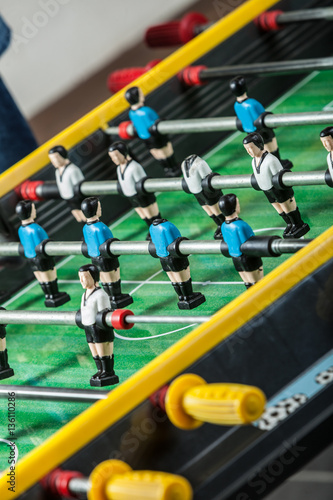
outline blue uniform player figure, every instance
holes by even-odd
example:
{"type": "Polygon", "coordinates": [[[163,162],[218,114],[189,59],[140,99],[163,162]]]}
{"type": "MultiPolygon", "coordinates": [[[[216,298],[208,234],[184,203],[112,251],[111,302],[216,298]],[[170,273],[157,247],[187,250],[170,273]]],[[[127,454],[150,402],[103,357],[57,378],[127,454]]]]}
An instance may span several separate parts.
{"type": "Polygon", "coordinates": [[[137,87],[132,87],[125,92],[125,97],[131,107],[129,113],[129,117],[132,122],[138,136],[146,145],[152,155],[162,166],[166,177],[175,177],[181,175],[181,170],[175,158],[173,147],[167,135],[161,135],[155,127],[160,119],[157,113],[151,108],[144,105],[145,101],[144,95],[141,89],[137,87]]]}
{"type": "Polygon", "coordinates": [[[108,243],[113,239],[113,235],[108,226],[99,220],[102,214],[100,200],[96,197],[91,197],[84,199],[81,205],[81,209],[87,220],[83,230],[84,241],[86,245],[86,251],[83,252],[86,256],[91,258],[92,262],[98,269],[100,273],[101,283],[104,290],[110,297],[111,307],[115,309],[125,307],[134,302],[132,298],[129,294],[121,294],[121,283],[118,257],[111,255],[108,250],[108,243]]]}
{"type": "Polygon", "coordinates": [[[225,221],[221,227],[223,238],[227,244],[229,253],[235,266],[247,289],[263,278],[263,264],[260,257],[247,256],[243,254],[240,247],[245,242],[255,235],[252,228],[238,216],[240,212],[240,206],[238,198],[233,194],[222,195],[219,201],[219,206],[222,213],[225,217],[225,221]]]}
{"type": "Polygon", "coordinates": [[[0,380],[2,380],[10,377],[14,375],[14,370],[9,366],[8,359],[8,353],[6,347],[6,330],[4,325],[0,325],[0,380]]]}
{"type": "Polygon", "coordinates": [[[265,150],[271,153],[278,158],[285,169],[290,169],[293,165],[291,161],[287,159],[281,161],[277,140],[273,130],[265,127],[262,122],[263,117],[268,114],[262,104],[255,99],[248,97],[246,82],[244,76],[237,76],[230,81],[230,89],[236,97],[236,101],[234,105],[234,109],[241,126],[238,128],[247,133],[258,131],[263,138],[265,150]]]}
{"type": "Polygon", "coordinates": [[[35,222],[36,216],[36,211],[34,203],[29,200],[25,200],[18,203],[16,207],[16,213],[21,221],[21,226],[18,231],[19,237],[22,247],[24,255],[29,261],[31,268],[45,295],[45,301],[44,303],[46,307],[57,307],[64,304],[70,300],[70,296],[65,292],[58,292],[57,275],[53,258],[46,255],[44,249],[44,245],[49,239],[45,230],[35,222]]]}
{"type": "Polygon", "coordinates": [[[155,219],[149,229],[152,241],[155,247],[155,251],[151,250],[151,255],[159,257],[163,269],[167,274],[178,296],[179,300],[178,305],[179,309],[193,309],[205,302],[205,298],[203,294],[193,292],[188,258],[180,253],[179,248],[179,242],[184,239],[175,225],[165,219],[155,219]]]}

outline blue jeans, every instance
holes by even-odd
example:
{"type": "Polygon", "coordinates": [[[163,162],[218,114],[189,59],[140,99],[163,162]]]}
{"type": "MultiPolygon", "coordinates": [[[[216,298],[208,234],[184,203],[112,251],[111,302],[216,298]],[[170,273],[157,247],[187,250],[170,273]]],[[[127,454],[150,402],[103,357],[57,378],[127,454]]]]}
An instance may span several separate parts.
{"type": "MultiPolygon", "coordinates": [[[[22,115],[16,104],[5,85],[0,77],[0,174],[38,147],[37,143],[28,124],[22,115]]],[[[10,40],[10,30],[0,15],[0,55],[5,51],[9,44],[10,40]]]]}

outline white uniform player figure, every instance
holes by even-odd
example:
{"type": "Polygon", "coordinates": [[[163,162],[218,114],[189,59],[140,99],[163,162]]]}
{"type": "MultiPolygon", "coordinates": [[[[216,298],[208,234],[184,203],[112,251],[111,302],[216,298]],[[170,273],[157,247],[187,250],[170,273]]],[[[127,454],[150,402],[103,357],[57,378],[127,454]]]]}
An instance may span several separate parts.
{"type": "Polygon", "coordinates": [[[296,204],[293,188],[289,187],[278,189],[273,186],[272,180],[275,175],[284,170],[282,165],[278,159],[272,154],[264,150],[264,141],[259,133],[254,132],[243,138],[243,144],[249,155],[253,158],[252,163],[253,173],[259,187],[264,193],[268,200],[283,219],[286,222],[287,226],[283,234],[283,238],[299,238],[306,234],[310,229],[309,225],[302,220],[300,212],[296,204]]]}
{"type": "Polygon", "coordinates": [[[68,158],[67,150],[62,146],[58,145],[50,149],[48,153],[50,161],[56,170],[55,174],[57,186],[62,199],[66,201],[70,208],[73,215],[77,222],[85,223],[86,219],[83,213],[82,213],[80,205],[84,197],[80,194],[79,187],[84,180],[84,176],[80,168],[71,162],[68,158]]]}
{"type": "MultiPolygon", "coordinates": [[[[149,193],[144,190],[144,182],[147,178],[147,174],[141,164],[136,161],[130,156],[129,151],[125,143],[119,141],[112,144],[109,148],[109,155],[114,164],[117,165],[118,192],[127,198],[130,202],[134,209],[143,221],[145,221],[149,229],[155,219],[160,219],[161,217],[154,193],[149,193]]],[[[150,240],[150,235],[148,232],[147,240],[150,240]]]]}
{"type": "Polygon", "coordinates": [[[320,132],[320,138],[322,143],[324,147],[328,152],[327,158],[328,172],[328,179],[326,182],[331,186],[329,187],[333,187],[333,127],[329,126],[324,129],[320,132]]]}
{"type": "Polygon", "coordinates": [[[187,157],[182,163],[181,167],[183,175],[183,188],[185,192],[193,194],[202,208],[215,223],[218,226],[214,235],[214,239],[218,240],[222,240],[221,225],[225,219],[221,212],[218,202],[223,193],[220,189],[216,189],[212,187],[211,181],[214,176],[218,176],[219,174],[212,171],[207,162],[197,155],[194,154],[187,157]]]}
{"type": "Polygon", "coordinates": [[[92,264],[83,265],[79,270],[79,276],[81,284],[85,291],[82,297],[80,310],[78,311],[77,324],[85,330],[87,341],[98,371],[90,378],[90,385],[99,387],[113,385],[119,383],[118,377],[114,371],[114,359],[113,350],[114,332],[112,327],[106,326],[104,319],[106,314],[110,311],[110,306],[109,297],[105,291],[98,286],[99,278],[99,272],[96,266],[92,264]]]}

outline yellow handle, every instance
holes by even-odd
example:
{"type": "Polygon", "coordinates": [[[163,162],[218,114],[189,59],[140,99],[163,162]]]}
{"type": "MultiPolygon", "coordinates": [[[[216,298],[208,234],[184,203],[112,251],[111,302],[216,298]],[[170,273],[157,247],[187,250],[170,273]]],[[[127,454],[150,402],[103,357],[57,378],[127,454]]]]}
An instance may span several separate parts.
{"type": "Polygon", "coordinates": [[[190,483],[183,477],[167,473],[148,471],[133,471],[129,465],[119,460],[109,460],[101,463],[95,468],[90,476],[90,489],[87,495],[88,500],[192,500],[193,493],[190,483]]]}
{"type": "Polygon", "coordinates": [[[167,473],[148,471],[134,471],[121,475],[117,475],[108,482],[106,491],[108,500],[192,500],[192,489],[189,482],[183,477],[167,473]]]}
{"type": "Polygon", "coordinates": [[[175,426],[184,429],[193,429],[207,422],[222,425],[232,425],[247,424],[259,418],[264,410],[266,399],[264,393],[256,387],[237,384],[206,384],[205,380],[198,376],[193,374],[184,374],[173,381],[169,388],[166,398],[166,411],[169,418],[175,426]]]}

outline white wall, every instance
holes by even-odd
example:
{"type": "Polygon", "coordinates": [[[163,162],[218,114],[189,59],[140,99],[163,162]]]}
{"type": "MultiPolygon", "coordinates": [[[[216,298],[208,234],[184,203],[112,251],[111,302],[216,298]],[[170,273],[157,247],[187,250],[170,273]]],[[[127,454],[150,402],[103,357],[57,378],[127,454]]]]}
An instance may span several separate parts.
{"type": "Polygon", "coordinates": [[[25,115],[30,118],[83,80],[102,67],[125,49],[142,40],[145,28],[155,23],[162,22],[193,3],[193,0],[41,0],[0,0],[0,12],[13,31],[11,46],[0,59],[0,72],[25,115]]]}

